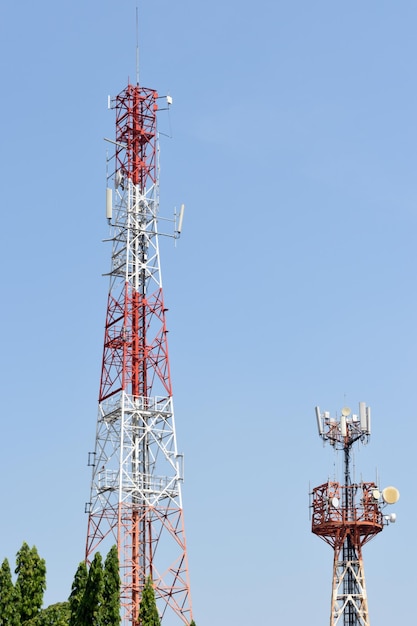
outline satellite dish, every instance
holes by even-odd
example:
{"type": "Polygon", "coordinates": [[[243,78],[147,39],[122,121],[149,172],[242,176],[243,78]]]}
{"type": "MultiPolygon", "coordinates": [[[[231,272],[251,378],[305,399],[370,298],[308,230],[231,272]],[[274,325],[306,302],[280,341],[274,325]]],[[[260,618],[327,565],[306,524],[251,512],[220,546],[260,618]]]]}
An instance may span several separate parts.
{"type": "Polygon", "coordinates": [[[348,407],[343,407],[341,412],[344,417],[348,417],[351,413],[351,409],[348,407]]]}
{"type": "Polygon", "coordinates": [[[331,497],[331,504],[336,510],[339,506],[339,500],[335,495],[332,499],[331,497]]]}
{"type": "Polygon", "coordinates": [[[375,500],[379,500],[381,495],[380,491],[378,489],[374,489],[372,492],[372,495],[375,500]]]}
{"type": "Polygon", "coordinates": [[[394,487],[391,486],[384,488],[382,492],[382,497],[385,503],[389,504],[393,504],[397,502],[398,501],[400,496],[399,491],[394,487]]]}
{"type": "Polygon", "coordinates": [[[396,519],[396,515],[395,513],[391,513],[390,516],[390,521],[391,523],[395,523],[396,519]]]}

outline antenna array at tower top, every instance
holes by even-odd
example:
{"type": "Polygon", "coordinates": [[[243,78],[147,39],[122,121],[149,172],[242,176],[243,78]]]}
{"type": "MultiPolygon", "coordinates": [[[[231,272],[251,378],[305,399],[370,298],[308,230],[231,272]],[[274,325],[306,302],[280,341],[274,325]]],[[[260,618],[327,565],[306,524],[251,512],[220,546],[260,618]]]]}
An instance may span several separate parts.
{"type": "Polygon", "coordinates": [[[322,413],[318,406],[315,407],[318,431],[319,435],[324,441],[328,441],[333,446],[343,449],[347,446],[349,446],[355,441],[360,440],[364,443],[367,443],[371,432],[371,408],[364,402],[359,402],[359,413],[353,415],[349,407],[342,408],[340,417],[331,417],[330,412],[326,411],[322,413]]]}

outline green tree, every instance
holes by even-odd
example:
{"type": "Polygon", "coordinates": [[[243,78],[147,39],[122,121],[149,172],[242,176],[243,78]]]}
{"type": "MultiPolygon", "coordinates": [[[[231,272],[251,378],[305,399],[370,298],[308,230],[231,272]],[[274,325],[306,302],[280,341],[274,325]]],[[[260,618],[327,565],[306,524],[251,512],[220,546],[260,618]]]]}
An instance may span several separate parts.
{"type": "Polygon", "coordinates": [[[18,593],[14,586],[12,581],[11,572],[8,560],[4,558],[0,571],[0,626],[20,626],[20,618],[17,605],[18,593]]]}
{"type": "Polygon", "coordinates": [[[191,621],[189,626],[196,626],[195,621],[193,620],[191,621]]]}
{"type": "Polygon", "coordinates": [[[70,614],[69,602],[62,602],[51,605],[41,611],[38,615],[25,623],[25,626],[68,626],[70,614]]]}
{"type": "Polygon", "coordinates": [[[61,602],[48,606],[46,609],[42,610],[38,618],[38,622],[39,626],[68,626],[70,614],[69,602],[61,602]]]}
{"type": "Polygon", "coordinates": [[[43,601],[43,595],[46,588],[46,567],[45,560],[39,557],[36,547],[29,548],[28,544],[25,541],[16,556],[16,566],[15,573],[17,574],[16,589],[19,596],[18,603],[21,624],[23,624],[38,615],[41,609],[43,601]]]}
{"type": "Polygon", "coordinates": [[[101,610],[102,606],[104,578],[103,573],[102,558],[100,553],[96,552],[90,567],[87,580],[84,594],[80,603],[77,618],[77,624],[84,624],[90,626],[101,626],[101,610]]]}
{"type": "Polygon", "coordinates": [[[68,600],[70,613],[69,626],[77,626],[78,624],[77,618],[81,603],[85,592],[88,576],[87,566],[83,560],[78,567],[72,585],[71,593],[68,600]]]}
{"type": "Polygon", "coordinates": [[[156,604],[154,590],[151,577],[149,576],[146,581],[140,604],[138,622],[139,626],[160,626],[160,620],[156,604]]]}
{"type": "Polygon", "coordinates": [[[120,584],[119,565],[118,554],[116,544],[110,550],[106,558],[104,568],[104,580],[102,604],[102,626],[118,626],[121,620],[120,615],[120,584]]]}

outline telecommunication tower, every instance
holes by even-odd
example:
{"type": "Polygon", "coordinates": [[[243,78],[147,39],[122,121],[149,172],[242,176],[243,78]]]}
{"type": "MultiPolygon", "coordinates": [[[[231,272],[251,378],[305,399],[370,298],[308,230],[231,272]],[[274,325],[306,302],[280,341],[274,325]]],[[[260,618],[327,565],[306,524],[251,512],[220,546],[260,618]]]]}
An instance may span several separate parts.
{"type": "MultiPolygon", "coordinates": [[[[109,140],[113,153],[108,160],[107,191],[107,211],[112,249],[95,444],[95,450],[88,455],[92,470],[90,500],[87,504],[88,521],[86,560],[90,562],[95,552],[117,544],[120,564],[122,624],[136,624],[143,589],[148,576],[152,580],[162,624],[191,623],[192,615],[181,490],[183,477],[182,457],[177,448],[167,337],[166,310],[163,296],[158,237],[158,192],[159,178],[157,116],[159,97],[155,90],[142,87],[131,83],[113,99],[109,99],[109,108],[115,109],[116,125],[115,140],[109,140]]],[[[183,211],[182,205],[178,223],[175,217],[174,238],[180,235],[183,211]]],[[[165,102],[171,104],[169,95],[165,102]]]]}
{"type": "Polygon", "coordinates": [[[334,481],[329,481],[313,489],[312,494],[312,532],[320,537],[333,548],[334,554],[330,620],[330,626],[369,626],[368,606],[362,554],[362,547],[383,529],[384,525],[395,521],[396,514],[384,515],[383,511],[384,505],[395,503],[399,497],[399,491],[394,487],[387,487],[381,491],[375,482],[352,483],[350,472],[351,452],[354,442],[368,443],[371,430],[371,412],[364,402],[359,402],[359,415],[352,414],[348,407],[344,407],[339,418],[330,417],[330,412],[321,413],[319,407],[315,408],[319,435],[336,449],[342,450],[344,454],[344,485],[334,481]]]}

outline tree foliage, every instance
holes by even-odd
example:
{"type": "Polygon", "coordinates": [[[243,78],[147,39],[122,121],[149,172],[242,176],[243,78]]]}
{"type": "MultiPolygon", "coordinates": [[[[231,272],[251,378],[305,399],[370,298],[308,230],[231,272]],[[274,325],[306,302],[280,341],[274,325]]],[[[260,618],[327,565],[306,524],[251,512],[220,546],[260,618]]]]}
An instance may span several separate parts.
{"type": "Polygon", "coordinates": [[[69,621],[69,626],[78,626],[78,614],[85,591],[88,577],[88,570],[85,562],[84,561],[79,564],[76,572],[72,586],[71,593],[68,600],[70,616],[69,621]]]}
{"type": "Polygon", "coordinates": [[[18,594],[18,605],[20,616],[20,620],[22,624],[37,616],[41,610],[44,592],[46,588],[46,567],[45,560],[39,557],[36,547],[29,548],[28,544],[25,541],[16,556],[16,567],[15,571],[17,578],[15,587],[18,594]]]}
{"type": "MultiPolygon", "coordinates": [[[[120,614],[120,580],[117,547],[113,546],[107,556],[103,567],[102,555],[97,551],[89,569],[83,561],[77,568],[68,601],[54,604],[42,609],[43,596],[46,586],[46,568],[45,561],[39,557],[36,547],[29,548],[25,541],[16,556],[16,583],[13,584],[9,561],[5,558],[0,568],[0,626],[119,626],[121,621],[120,614]]],[[[159,622],[149,622],[150,626],[160,623],[159,622]]]]}
{"type": "Polygon", "coordinates": [[[120,585],[119,564],[117,547],[113,546],[107,555],[104,567],[104,579],[102,605],[102,626],[118,626],[121,620],[120,615],[120,585]]]}
{"type": "Polygon", "coordinates": [[[0,571],[0,626],[20,626],[20,618],[18,606],[18,593],[14,586],[12,581],[11,572],[8,560],[4,558],[0,571]]]}
{"type": "Polygon", "coordinates": [[[70,614],[69,603],[67,602],[61,602],[49,606],[40,613],[39,620],[39,626],[68,626],[70,614]]]}
{"type": "Polygon", "coordinates": [[[92,626],[101,626],[101,618],[104,580],[103,571],[102,558],[100,553],[96,552],[90,567],[84,593],[80,603],[77,615],[77,623],[92,626]]]}
{"type": "Polygon", "coordinates": [[[160,626],[160,620],[156,604],[154,590],[151,577],[147,577],[140,604],[138,622],[139,626],[160,626]]]}
{"type": "Polygon", "coordinates": [[[70,615],[69,602],[61,602],[49,606],[41,611],[37,616],[25,623],[25,626],[68,626],[70,615]]]}

